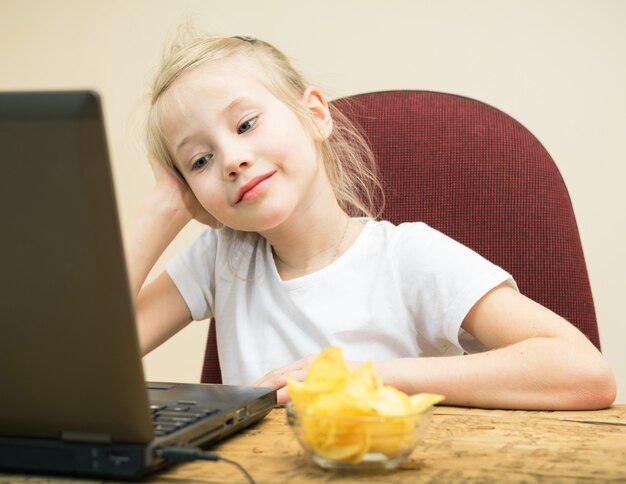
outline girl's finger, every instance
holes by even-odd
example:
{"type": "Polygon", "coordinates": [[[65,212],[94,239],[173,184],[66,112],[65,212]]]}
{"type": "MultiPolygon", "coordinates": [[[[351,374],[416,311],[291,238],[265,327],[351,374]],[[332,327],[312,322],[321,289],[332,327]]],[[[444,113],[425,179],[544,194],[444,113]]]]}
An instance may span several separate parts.
{"type": "Polygon", "coordinates": [[[277,403],[281,405],[287,403],[290,399],[286,386],[277,391],[277,403]]]}

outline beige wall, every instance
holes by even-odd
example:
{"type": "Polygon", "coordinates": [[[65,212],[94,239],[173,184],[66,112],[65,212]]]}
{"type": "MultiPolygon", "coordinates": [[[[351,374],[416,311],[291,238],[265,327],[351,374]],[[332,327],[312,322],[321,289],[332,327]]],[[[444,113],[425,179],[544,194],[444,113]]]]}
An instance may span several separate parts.
{"type": "MultiPolygon", "coordinates": [[[[140,140],[149,81],[166,40],[172,37],[180,24],[191,19],[203,31],[218,35],[246,34],[269,40],[284,50],[310,79],[322,86],[331,97],[375,90],[410,88],[445,91],[473,97],[504,110],[533,131],[554,157],[568,185],[576,212],[591,278],[604,351],[618,374],[620,402],[626,402],[626,327],[623,322],[626,265],[622,249],[626,233],[626,135],[626,2],[621,0],[420,1],[322,0],[311,2],[288,0],[220,0],[0,0],[0,89],[95,88],[103,96],[123,227],[127,233],[139,203],[153,183],[140,140]]],[[[206,324],[196,322],[145,359],[147,378],[156,380],[198,381],[206,330],[206,324]]],[[[191,226],[171,247],[164,260],[189,242],[200,228],[191,226]]]]}

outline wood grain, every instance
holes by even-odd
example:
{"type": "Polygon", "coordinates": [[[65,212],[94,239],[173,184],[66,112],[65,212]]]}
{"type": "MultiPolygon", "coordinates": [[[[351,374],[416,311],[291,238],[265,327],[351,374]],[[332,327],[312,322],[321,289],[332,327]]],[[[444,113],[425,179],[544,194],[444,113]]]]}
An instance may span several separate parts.
{"type": "MultiPolygon", "coordinates": [[[[543,482],[585,483],[594,482],[626,482],[626,405],[617,405],[607,410],[584,412],[538,412],[473,409],[453,407],[439,407],[435,409],[429,430],[408,461],[394,471],[375,473],[360,473],[323,470],[306,457],[287,424],[284,408],[276,408],[261,422],[211,449],[224,457],[238,462],[245,467],[258,483],[316,483],[343,482],[366,483],[462,482],[472,483],[495,482],[520,483],[543,482]]],[[[148,483],[229,483],[246,482],[240,470],[225,462],[195,462],[178,466],[152,477],[148,483]]],[[[45,484],[89,483],[94,481],[34,477],[0,474],[0,484],[16,483],[45,484]]]]}

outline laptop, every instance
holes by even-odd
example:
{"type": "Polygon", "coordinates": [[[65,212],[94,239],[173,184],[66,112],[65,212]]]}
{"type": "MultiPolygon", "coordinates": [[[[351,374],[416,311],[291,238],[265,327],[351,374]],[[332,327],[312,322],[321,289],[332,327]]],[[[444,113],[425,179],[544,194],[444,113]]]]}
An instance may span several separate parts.
{"type": "Polygon", "coordinates": [[[123,250],[100,101],[97,93],[85,91],[0,93],[0,260],[0,472],[27,472],[137,479],[170,464],[160,450],[170,446],[203,447],[232,434],[263,418],[276,405],[275,389],[265,388],[159,382],[145,383],[123,250]]]}

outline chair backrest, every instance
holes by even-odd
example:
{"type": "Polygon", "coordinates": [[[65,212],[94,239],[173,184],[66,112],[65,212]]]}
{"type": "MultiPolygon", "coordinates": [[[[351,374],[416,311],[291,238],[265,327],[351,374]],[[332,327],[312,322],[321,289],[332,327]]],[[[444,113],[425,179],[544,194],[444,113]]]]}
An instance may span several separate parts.
{"type": "MultiPolygon", "coordinates": [[[[389,91],[363,94],[337,100],[332,103],[362,130],[375,154],[386,197],[385,208],[381,218],[396,224],[407,221],[423,221],[478,252],[513,275],[521,292],[560,315],[578,328],[600,349],[600,344],[594,305],[580,238],[567,188],[552,158],[538,140],[524,127],[510,116],[482,102],[451,94],[423,91],[389,91]]],[[[215,325],[211,323],[202,378],[204,382],[221,382],[215,340],[215,325]]]]}

